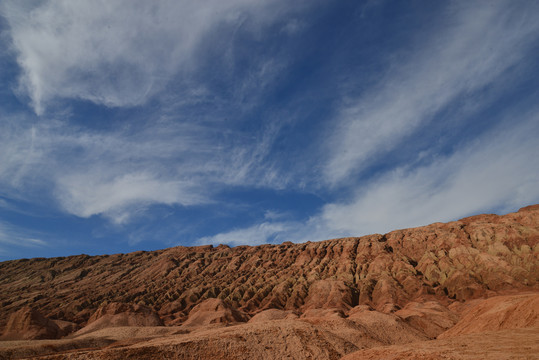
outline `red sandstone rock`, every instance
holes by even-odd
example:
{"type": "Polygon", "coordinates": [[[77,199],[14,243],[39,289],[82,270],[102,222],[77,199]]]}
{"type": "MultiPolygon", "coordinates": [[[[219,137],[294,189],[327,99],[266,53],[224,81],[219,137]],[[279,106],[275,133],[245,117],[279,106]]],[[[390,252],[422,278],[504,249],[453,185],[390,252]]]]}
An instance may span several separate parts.
{"type": "Polygon", "coordinates": [[[247,316],[232,307],[225,302],[219,299],[207,299],[192,309],[187,320],[182,324],[186,327],[198,327],[210,325],[224,325],[241,322],[245,322],[249,319],[247,316]]]}
{"type": "MultiPolygon", "coordinates": [[[[36,347],[24,356],[42,355],[61,348],[66,350],[92,346],[90,330],[105,327],[98,333],[112,340],[119,328],[107,331],[108,326],[156,324],[150,321],[162,319],[167,325],[182,325],[164,340],[122,339],[113,345],[118,349],[58,354],[56,358],[201,358],[242,359],[261,358],[336,359],[360,349],[392,344],[402,344],[432,338],[445,331],[441,338],[462,334],[459,341],[468,346],[464,335],[478,331],[507,328],[536,325],[538,303],[533,299],[502,301],[494,297],[501,294],[539,291],[539,206],[532,206],[504,216],[480,215],[445,224],[438,223],[418,228],[393,231],[387,234],[295,244],[230,247],[178,247],[159,251],[91,257],[86,255],[63,258],[19,260],[0,263],[0,327],[13,329],[13,323],[8,326],[8,316],[29,304],[62,326],[85,325],[84,343],[61,339],[63,347],[36,347]],[[103,302],[122,303],[99,308],[103,302]],[[294,313],[302,316],[294,320],[294,313]],[[241,323],[253,316],[249,323],[241,323]],[[460,317],[458,324],[450,328],[460,317]]],[[[421,353],[404,346],[391,350],[400,356],[422,357],[421,353]]],[[[427,343],[422,345],[434,358],[444,355],[427,343]]],[[[389,357],[393,355],[382,350],[363,355],[389,357]]],[[[2,352],[0,343],[0,357],[13,358],[14,352],[2,352]]],[[[443,346],[449,346],[451,339],[437,340],[443,346]]],[[[146,326],[144,334],[154,331],[146,326]]]]}
{"type": "Polygon", "coordinates": [[[448,338],[459,335],[492,331],[539,326],[539,294],[534,294],[512,295],[495,297],[479,302],[475,305],[464,311],[459,321],[455,326],[438,336],[439,339],[448,338]]]}
{"type": "Polygon", "coordinates": [[[36,310],[29,307],[25,307],[11,315],[1,339],[4,340],[25,340],[48,339],[56,339],[65,335],[66,333],[60,329],[54,321],[46,318],[36,310]]]}
{"type": "Polygon", "coordinates": [[[251,318],[248,322],[250,323],[270,321],[281,320],[288,320],[297,319],[298,315],[292,311],[287,311],[276,309],[268,309],[262,311],[251,318]]]}
{"type": "Polygon", "coordinates": [[[433,339],[456,324],[458,320],[458,315],[435,301],[428,301],[424,302],[410,302],[402,309],[395,312],[397,316],[404,320],[407,324],[423,333],[428,337],[433,339]]]}
{"type": "Polygon", "coordinates": [[[76,335],[86,334],[104,328],[128,326],[163,326],[162,320],[158,317],[157,313],[148,307],[142,305],[138,305],[119,303],[111,303],[101,307],[89,318],[87,326],[76,332],[76,335]]]}
{"type": "Polygon", "coordinates": [[[195,306],[209,298],[220,298],[238,310],[253,315],[265,309],[297,310],[315,308],[340,308],[344,311],[359,304],[365,304],[384,312],[394,312],[417,300],[435,300],[446,306],[454,300],[465,301],[515,290],[539,290],[539,206],[533,206],[505,216],[481,215],[445,224],[437,223],[422,227],[394,231],[386,234],[299,244],[264,245],[255,247],[177,247],[159,251],[89,257],[85,255],[47,259],[24,259],[0,263],[0,328],[6,326],[8,315],[27,305],[32,305],[46,316],[83,325],[103,302],[139,303],[155,308],[166,324],[182,324],[195,306]]]}

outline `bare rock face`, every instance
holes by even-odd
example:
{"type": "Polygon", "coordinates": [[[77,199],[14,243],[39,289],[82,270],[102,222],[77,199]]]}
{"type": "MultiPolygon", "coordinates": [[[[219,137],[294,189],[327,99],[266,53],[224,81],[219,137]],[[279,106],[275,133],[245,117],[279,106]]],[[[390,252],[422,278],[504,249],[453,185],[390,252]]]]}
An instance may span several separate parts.
{"type": "Polygon", "coordinates": [[[305,303],[302,307],[303,310],[314,309],[324,309],[335,308],[345,310],[350,309],[357,301],[357,291],[355,291],[343,281],[339,280],[329,280],[320,280],[313,282],[309,288],[308,296],[305,300],[305,303]]]}
{"type": "Polygon", "coordinates": [[[46,318],[36,310],[29,307],[25,307],[11,315],[9,319],[1,340],[26,340],[49,339],[56,339],[65,335],[66,333],[60,329],[54,321],[46,318]]]}
{"type": "Polygon", "coordinates": [[[267,309],[269,310],[264,310],[257,314],[252,317],[248,322],[251,323],[271,321],[280,320],[291,320],[299,318],[295,312],[276,309],[267,309]]]}
{"type": "Polygon", "coordinates": [[[77,331],[76,335],[80,335],[92,332],[100,329],[113,327],[132,326],[163,326],[164,324],[155,311],[146,306],[121,303],[111,303],[101,307],[89,318],[87,326],[77,331]]]}
{"type": "Polygon", "coordinates": [[[319,308],[315,309],[311,309],[305,310],[301,316],[302,319],[315,319],[322,319],[326,320],[329,319],[333,319],[344,318],[345,316],[344,312],[340,309],[336,308],[329,308],[331,309],[323,308],[319,308]]]}
{"type": "Polygon", "coordinates": [[[423,333],[428,337],[432,339],[436,338],[440,334],[454,326],[458,322],[459,317],[456,313],[451,311],[436,301],[428,301],[424,302],[410,302],[402,309],[395,312],[397,316],[404,320],[407,324],[423,333]]]}
{"type": "MultiPolygon", "coordinates": [[[[373,320],[373,327],[401,329],[412,334],[411,338],[432,338],[445,331],[457,321],[457,304],[510,293],[539,291],[539,204],[505,215],[479,215],[444,224],[438,223],[411,229],[396,230],[389,233],[308,243],[233,247],[223,246],[178,247],[157,251],[97,256],[82,255],[47,259],[22,259],[0,263],[0,329],[13,329],[14,323],[8,324],[10,315],[30,304],[47,318],[61,320],[66,327],[87,326],[82,332],[103,326],[138,325],[173,325],[190,326],[240,323],[271,309],[265,316],[279,322],[277,311],[303,315],[299,320],[316,326],[343,327],[352,334],[368,327],[366,321],[373,320]],[[360,312],[365,312],[360,322],[357,317],[360,312]],[[106,307],[98,308],[102,303],[110,303],[106,307]]],[[[383,332],[368,337],[384,344],[383,332]]],[[[397,337],[390,337],[388,341],[398,341],[397,337]]],[[[350,335],[348,339],[357,339],[356,335],[350,335]]]]}
{"type": "Polygon", "coordinates": [[[511,330],[504,330],[493,332],[463,335],[448,339],[417,342],[408,344],[388,346],[359,350],[341,358],[343,360],[372,360],[385,359],[414,360],[418,359],[425,360],[454,359],[463,360],[494,359],[498,360],[507,359],[536,359],[539,352],[539,327],[511,330]]]}
{"type": "Polygon", "coordinates": [[[57,325],[62,332],[66,334],[70,334],[80,329],[81,328],[77,323],[61,320],[53,320],[55,319],[51,320],[57,325]]]}
{"type": "Polygon", "coordinates": [[[29,341],[27,347],[17,342],[0,342],[0,358],[101,359],[140,358],[144,359],[193,358],[231,359],[279,359],[283,358],[335,360],[346,356],[350,359],[379,358],[527,358],[536,354],[539,335],[539,206],[535,205],[504,216],[480,215],[445,224],[437,223],[426,226],[361,237],[331,240],[313,243],[230,247],[225,246],[179,247],[159,251],[91,257],[86,255],[49,259],[25,259],[0,263],[0,327],[5,329],[4,339],[28,339],[60,336],[86,324],[76,335],[45,344],[29,341]],[[46,317],[25,306],[30,304],[46,317]]]}
{"type": "Polygon", "coordinates": [[[512,295],[495,297],[481,301],[464,311],[459,321],[456,325],[440,335],[439,339],[449,338],[454,336],[489,331],[493,331],[539,326],[539,294],[534,294],[512,295]]]}
{"type": "Polygon", "coordinates": [[[376,311],[371,311],[361,307],[360,308],[352,310],[347,320],[352,321],[367,330],[368,335],[384,345],[395,344],[400,344],[422,340],[426,340],[428,338],[422,332],[415,329],[400,318],[394,314],[387,314],[376,311]]]}
{"type": "Polygon", "coordinates": [[[208,299],[193,308],[190,313],[188,319],[182,324],[186,327],[197,327],[211,325],[224,325],[241,322],[246,322],[249,318],[244,314],[235,309],[222,300],[218,299],[208,299]]]}

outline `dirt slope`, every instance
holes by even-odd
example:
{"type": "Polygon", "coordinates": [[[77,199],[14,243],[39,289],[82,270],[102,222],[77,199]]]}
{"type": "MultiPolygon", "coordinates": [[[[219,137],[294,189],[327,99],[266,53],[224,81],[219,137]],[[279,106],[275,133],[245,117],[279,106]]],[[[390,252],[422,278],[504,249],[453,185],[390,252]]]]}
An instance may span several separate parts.
{"type": "Polygon", "coordinates": [[[195,358],[235,359],[338,359],[346,355],[350,358],[425,358],[531,358],[537,353],[539,292],[539,204],[504,216],[480,215],[445,224],[439,223],[413,229],[398,230],[387,234],[300,244],[287,243],[252,247],[177,247],[159,251],[89,257],[85,255],[63,258],[18,260],[0,263],[0,327],[5,339],[31,339],[72,335],[59,340],[0,341],[0,360],[40,356],[52,359],[121,359],[133,357],[142,359],[195,358]],[[514,333],[522,338],[519,349],[514,333]]]}
{"type": "Polygon", "coordinates": [[[515,296],[500,296],[481,301],[472,306],[463,313],[458,323],[445,332],[438,336],[439,339],[453,337],[458,335],[519,328],[532,327],[539,327],[539,294],[524,294],[515,296]]]}
{"type": "Polygon", "coordinates": [[[32,306],[48,318],[73,322],[83,326],[94,312],[104,303],[117,302],[131,304],[143,304],[156,310],[166,324],[181,324],[196,305],[208,298],[220,298],[236,309],[252,315],[265,309],[301,310],[320,307],[335,307],[347,310],[359,304],[367,304],[380,311],[398,310],[413,300],[436,300],[446,304],[454,300],[468,300],[505,291],[539,289],[539,206],[535,205],[504,216],[480,215],[445,224],[438,223],[418,228],[393,231],[387,234],[300,244],[265,245],[254,247],[177,247],[159,251],[97,256],[84,255],[46,259],[25,259],[0,263],[0,328],[5,327],[9,315],[25,306],[32,306]]]}
{"type": "Polygon", "coordinates": [[[418,359],[423,360],[473,360],[482,359],[497,360],[518,359],[535,360],[539,359],[539,327],[527,328],[462,335],[453,338],[420,342],[403,345],[398,345],[361,350],[345,356],[341,360],[414,360],[418,359]]]}

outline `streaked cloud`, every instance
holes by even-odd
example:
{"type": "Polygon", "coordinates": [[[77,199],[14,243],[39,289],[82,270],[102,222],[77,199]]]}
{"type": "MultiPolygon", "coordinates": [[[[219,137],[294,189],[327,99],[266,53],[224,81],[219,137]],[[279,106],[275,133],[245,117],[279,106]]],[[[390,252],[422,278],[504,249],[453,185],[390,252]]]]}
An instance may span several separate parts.
{"type": "Polygon", "coordinates": [[[51,122],[29,125],[21,122],[8,128],[1,135],[0,150],[3,154],[0,169],[0,183],[10,196],[28,200],[38,192],[50,193],[52,197],[66,212],[83,217],[102,214],[119,224],[129,220],[130,214],[155,203],[187,206],[212,202],[212,194],[226,186],[257,184],[257,186],[272,186],[271,168],[266,170],[258,163],[269,150],[258,142],[228,142],[216,135],[214,130],[196,124],[168,122],[135,131],[130,129],[111,132],[92,131],[67,125],[62,122],[51,122]]]}
{"type": "Polygon", "coordinates": [[[54,243],[71,252],[92,240],[94,252],[123,251],[177,244],[227,243],[231,245],[313,241],[346,236],[354,236],[455,219],[478,212],[507,212],[539,200],[538,165],[537,51],[539,42],[539,3],[522,1],[392,3],[370,2],[363,4],[310,1],[288,2],[283,0],[135,1],[122,0],[21,2],[11,0],[0,2],[0,81],[0,217],[0,245],[7,249],[15,238],[30,249],[54,243]]]}
{"type": "MultiPolygon", "coordinates": [[[[279,20],[287,12],[300,7],[301,3],[292,4],[282,1],[215,0],[202,2],[189,0],[179,1],[94,1],[90,2],[62,0],[25,3],[7,0],[0,9],[9,23],[13,46],[17,54],[17,60],[23,72],[20,81],[20,90],[28,95],[37,114],[42,114],[48,102],[60,99],[81,99],[112,107],[143,105],[149,98],[163,90],[174,76],[179,75],[185,87],[184,95],[188,95],[195,86],[191,83],[189,74],[197,68],[206,48],[213,43],[218,44],[222,39],[231,42],[238,27],[249,28],[256,33],[260,28],[279,20]]],[[[270,60],[260,68],[260,76],[267,76],[273,64],[270,60]]]]}
{"type": "Polygon", "coordinates": [[[536,139],[539,132],[539,111],[532,114],[522,114],[526,121],[514,127],[510,121],[447,156],[438,156],[426,165],[418,167],[403,167],[395,169],[361,186],[349,201],[326,204],[319,213],[302,222],[286,222],[279,218],[267,220],[256,225],[200,239],[200,243],[241,245],[240,244],[256,245],[262,243],[288,241],[303,242],[350,236],[359,236],[376,233],[384,233],[397,229],[427,225],[431,223],[452,221],[471,215],[488,212],[508,213],[528,204],[539,203],[539,156],[539,144],[536,139]]]}
{"type": "Polygon", "coordinates": [[[539,132],[539,116],[536,110],[533,114],[511,114],[525,118],[523,123],[515,125],[508,119],[503,127],[499,127],[459,149],[451,155],[434,157],[433,161],[424,166],[410,168],[406,166],[395,169],[363,185],[350,202],[327,204],[320,215],[319,221],[330,228],[353,235],[388,232],[394,229],[425,225],[435,222],[456,220],[467,215],[495,211],[503,213],[517,210],[519,207],[539,202],[539,157],[539,144],[536,137],[539,132]]]}
{"type": "Polygon", "coordinates": [[[30,247],[42,247],[47,246],[47,242],[29,234],[29,232],[14,226],[5,222],[0,222],[0,245],[4,246],[15,247],[21,247],[25,248],[30,247]]]}
{"type": "Polygon", "coordinates": [[[244,245],[250,245],[252,246],[267,243],[282,242],[287,240],[282,237],[293,229],[294,224],[287,222],[264,222],[245,228],[237,229],[212,236],[201,238],[197,241],[201,244],[210,244],[214,245],[225,244],[233,246],[244,245]]]}
{"type": "Polygon", "coordinates": [[[476,93],[484,88],[501,82],[507,87],[513,86],[503,77],[513,66],[534,67],[527,57],[537,43],[539,26],[535,16],[539,10],[537,4],[527,3],[533,10],[518,2],[492,1],[486,7],[484,2],[454,2],[448,5],[443,14],[439,14],[439,22],[434,31],[416,35],[416,42],[400,56],[392,55],[395,59],[377,85],[364,91],[357,97],[344,96],[344,100],[338,115],[336,130],[326,145],[328,160],[323,176],[330,185],[337,185],[341,182],[347,182],[390,151],[400,146],[402,141],[412,135],[423,126],[435,120],[437,114],[458,99],[476,96],[477,101],[472,110],[488,105],[488,99],[476,93]]]}

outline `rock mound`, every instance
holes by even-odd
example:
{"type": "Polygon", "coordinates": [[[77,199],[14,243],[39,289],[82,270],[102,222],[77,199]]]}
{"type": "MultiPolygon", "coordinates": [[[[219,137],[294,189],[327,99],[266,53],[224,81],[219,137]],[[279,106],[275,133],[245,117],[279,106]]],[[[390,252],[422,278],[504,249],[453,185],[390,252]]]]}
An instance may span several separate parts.
{"type": "Polygon", "coordinates": [[[354,306],[357,301],[357,297],[355,292],[341,280],[331,280],[326,279],[322,280],[319,280],[312,283],[309,288],[308,296],[305,300],[305,304],[302,308],[303,310],[312,309],[323,309],[336,308],[344,310],[347,310],[354,306]]]}
{"type": "Polygon", "coordinates": [[[309,309],[304,312],[301,316],[301,319],[331,319],[344,318],[345,316],[344,312],[340,309],[336,308],[332,308],[330,309],[309,309]]]}
{"type": "Polygon", "coordinates": [[[252,317],[248,322],[251,323],[270,321],[279,320],[284,320],[284,319],[288,320],[297,319],[298,315],[292,311],[288,311],[277,309],[269,309],[260,312],[252,317]]]}
{"type": "Polygon", "coordinates": [[[66,333],[60,329],[58,325],[53,321],[44,317],[41,313],[34,309],[29,307],[24,307],[11,315],[1,339],[4,340],[25,340],[48,339],[56,339],[65,335],[66,333]]]}
{"type": "Polygon", "coordinates": [[[438,338],[442,339],[464,334],[478,333],[490,331],[531,327],[539,325],[539,294],[525,294],[523,295],[517,295],[499,296],[480,301],[475,305],[464,311],[460,320],[455,326],[440,335],[438,338]]]}
{"type": "Polygon", "coordinates": [[[241,322],[245,322],[249,319],[245,314],[239,311],[220,299],[212,298],[204,301],[193,308],[189,314],[188,319],[184,322],[183,326],[188,327],[196,327],[212,325],[224,325],[241,322]]]}
{"type": "Polygon", "coordinates": [[[52,320],[60,329],[60,330],[66,334],[70,334],[80,329],[81,327],[76,323],[68,321],[62,320],[52,320]]]}
{"type": "Polygon", "coordinates": [[[510,291],[539,291],[539,206],[532,206],[508,215],[480,215],[444,224],[438,223],[412,229],[395,230],[389,233],[298,244],[286,243],[275,245],[224,247],[177,247],[156,251],[97,256],[82,255],[47,259],[22,259],[0,263],[0,328],[4,328],[9,314],[18,310],[25,304],[30,304],[48,318],[85,324],[103,301],[153,304],[167,325],[178,325],[185,321],[193,308],[207,299],[218,298],[237,309],[252,315],[271,308],[298,311],[321,308],[338,308],[346,312],[358,304],[368,305],[381,312],[394,313],[412,301],[434,300],[446,305],[454,301],[464,301],[504,294],[510,291]]]}
{"type": "Polygon", "coordinates": [[[458,315],[440,304],[438,301],[427,301],[425,302],[410,302],[402,309],[395,312],[395,314],[405,321],[409,325],[423,333],[430,338],[433,339],[456,324],[458,320],[458,315]]]}
{"type": "Polygon", "coordinates": [[[87,326],[76,332],[77,335],[81,335],[105,328],[131,326],[162,326],[164,325],[162,321],[154,310],[146,306],[137,304],[114,303],[110,303],[99,308],[89,319],[87,326]]]}
{"type": "Polygon", "coordinates": [[[411,326],[405,322],[399,317],[394,314],[387,314],[376,311],[367,310],[364,306],[360,306],[351,310],[347,320],[351,321],[365,329],[366,335],[384,345],[395,344],[401,344],[429,339],[426,335],[411,326]]]}
{"type": "Polygon", "coordinates": [[[380,359],[389,360],[418,360],[430,360],[449,359],[468,360],[487,359],[491,360],[522,359],[536,359],[539,352],[539,327],[522,329],[504,330],[493,332],[463,335],[449,339],[424,341],[401,345],[387,346],[365,349],[344,356],[341,360],[376,360],[380,359]]]}

